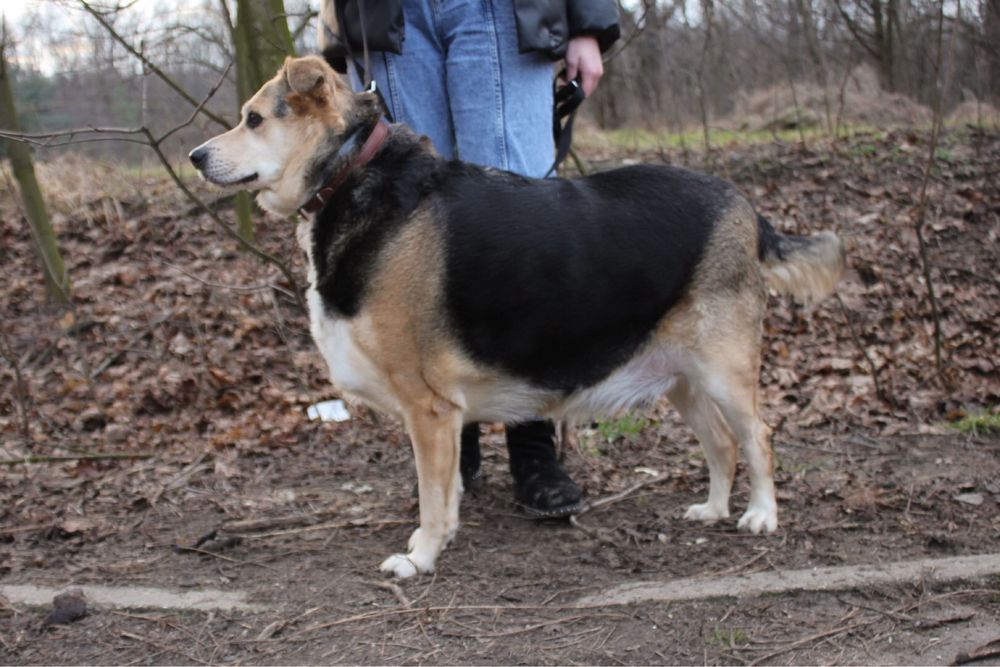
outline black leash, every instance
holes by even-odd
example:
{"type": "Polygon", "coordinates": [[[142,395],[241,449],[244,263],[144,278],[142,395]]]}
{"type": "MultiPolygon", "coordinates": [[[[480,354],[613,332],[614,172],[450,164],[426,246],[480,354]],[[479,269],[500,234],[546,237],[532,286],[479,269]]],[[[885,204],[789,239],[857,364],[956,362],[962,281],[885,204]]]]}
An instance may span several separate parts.
{"type": "Polygon", "coordinates": [[[573,126],[577,109],[585,98],[585,94],[579,81],[575,79],[562,86],[559,85],[560,80],[564,79],[566,73],[564,69],[554,81],[553,137],[556,148],[556,157],[551,167],[545,175],[545,179],[555,173],[567,156],[571,147],[573,126]],[[562,122],[565,117],[565,123],[562,122]]]}
{"type": "Polygon", "coordinates": [[[377,96],[381,104],[383,113],[389,123],[395,122],[390,109],[386,103],[371,74],[369,50],[367,39],[367,29],[364,11],[364,0],[357,1],[363,51],[363,66],[358,63],[354,55],[343,14],[343,10],[346,3],[335,3],[335,9],[338,23],[343,33],[343,41],[347,54],[347,62],[354,66],[363,84],[364,92],[373,93],[377,96]]]}

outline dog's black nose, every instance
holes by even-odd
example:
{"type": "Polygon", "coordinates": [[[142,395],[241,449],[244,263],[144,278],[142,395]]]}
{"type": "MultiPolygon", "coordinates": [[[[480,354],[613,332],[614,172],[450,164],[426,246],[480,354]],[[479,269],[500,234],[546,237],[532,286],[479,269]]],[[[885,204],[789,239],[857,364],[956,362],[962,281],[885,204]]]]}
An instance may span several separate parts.
{"type": "Polygon", "coordinates": [[[197,148],[188,155],[191,162],[195,167],[200,169],[203,166],[208,155],[208,150],[205,148],[197,148]]]}

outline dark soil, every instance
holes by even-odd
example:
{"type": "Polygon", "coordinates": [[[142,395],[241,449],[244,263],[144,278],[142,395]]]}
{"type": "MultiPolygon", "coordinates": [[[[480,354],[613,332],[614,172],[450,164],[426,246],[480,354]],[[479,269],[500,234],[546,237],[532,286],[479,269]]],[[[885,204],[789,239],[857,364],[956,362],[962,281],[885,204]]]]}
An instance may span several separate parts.
{"type": "MultiPolygon", "coordinates": [[[[47,611],[0,604],[0,663],[563,663],[943,663],[1000,637],[1000,580],[973,581],[947,587],[915,584],[861,590],[584,609],[569,606],[581,596],[629,581],[905,560],[923,557],[1000,553],[1000,436],[958,433],[945,423],[1000,403],[997,256],[1000,210],[996,171],[1000,137],[958,133],[947,138],[948,159],[936,173],[928,232],[943,315],[945,369],[934,370],[933,328],[910,218],[920,171],[921,135],[858,138],[803,150],[786,146],[730,148],[715,156],[717,170],[735,179],[774,221],[787,229],[836,229],[848,239],[856,272],[834,300],[806,311],[776,298],[767,323],[763,398],[778,461],[779,531],[767,537],[738,534],[734,524],[746,503],[746,474],[740,469],[730,520],[709,527],[682,520],[685,507],[707,494],[707,471],[693,438],[664,403],[628,419],[578,430],[578,446],[565,448],[566,467],[593,501],[645,481],[660,480],[580,517],[579,524],[527,521],[511,499],[501,430],[491,426],[484,441],[487,488],[463,499],[461,531],[438,561],[438,574],[395,583],[376,570],[382,558],[403,548],[416,519],[415,478],[407,440],[398,425],[355,407],[348,423],[307,422],[305,406],[334,396],[304,323],[276,270],[238,253],[203,219],[173,214],[187,205],[145,185],[108,207],[105,194],[57,214],[61,242],[74,282],[74,306],[67,310],[45,306],[26,227],[6,195],[0,237],[6,255],[0,376],[0,583],[128,585],[245,591],[267,611],[246,613],[93,610],[74,624],[42,628],[47,611]],[[9,463],[22,457],[89,456],[98,452],[147,458],[9,463]],[[181,549],[214,530],[218,534],[195,551],[181,549]]],[[[302,272],[288,222],[261,225],[259,242],[302,272]]],[[[628,157],[592,155],[593,163],[628,157]]]]}
{"type": "MultiPolygon", "coordinates": [[[[668,424],[648,430],[639,443],[622,443],[612,456],[568,456],[569,469],[591,494],[615,492],[644,477],[635,467],[657,468],[668,479],[579,518],[582,529],[565,522],[536,523],[522,518],[509,496],[503,448],[493,441],[487,448],[488,488],[464,499],[462,531],[439,561],[439,573],[390,585],[376,570],[381,558],[402,548],[416,519],[411,458],[394,433],[363,422],[330,428],[328,435],[278,458],[240,457],[226,481],[207,465],[196,467],[181,489],[162,496],[154,507],[137,508],[128,496],[87,501],[86,528],[57,525],[15,532],[8,546],[6,583],[135,585],[187,590],[207,588],[247,591],[270,610],[257,614],[98,611],[73,625],[42,630],[43,611],[8,613],[0,619],[6,663],[232,662],[247,663],[725,663],[749,661],[780,651],[770,662],[939,663],[985,642],[1000,620],[1000,579],[946,588],[908,585],[836,594],[806,594],[591,609],[566,608],[579,597],[628,581],[831,565],[880,563],[924,557],[1000,552],[1000,438],[897,436],[870,441],[835,438],[778,443],[781,526],[775,535],[755,538],[735,531],[735,519],[709,527],[683,521],[683,508],[707,492],[707,475],[686,435],[668,424]],[[231,534],[241,540],[231,544],[225,531],[203,548],[227,545],[213,554],[174,551],[174,543],[188,545],[231,518],[258,518],[300,516],[298,525],[231,534]],[[314,512],[336,508],[340,527],[305,531],[314,512]],[[350,444],[351,430],[362,426],[378,437],[363,448],[350,444]],[[856,623],[862,624],[829,640],[794,642],[856,623]],[[964,494],[981,495],[980,506],[956,500],[964,494]],[[962,618],[926,631],[919,624],[962,618]]],[[[742,492],[734,498],[737,510],[747,500],[742,492]]]]}

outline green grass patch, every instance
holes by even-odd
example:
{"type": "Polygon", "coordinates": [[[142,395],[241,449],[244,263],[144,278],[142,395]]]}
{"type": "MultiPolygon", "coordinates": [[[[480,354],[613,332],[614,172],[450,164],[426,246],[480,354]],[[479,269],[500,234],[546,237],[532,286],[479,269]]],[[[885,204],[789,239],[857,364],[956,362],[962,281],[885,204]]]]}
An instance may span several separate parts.
{"type": "MultiPolygon", "coordinates": [[[[702,129],[689,129],[682,132],[656,131],[638,128],[622,128],[613,130],[590,130],[578,132],[574,137],[577,144],[584,149],[606,147],[619,150],[640,151],[685,148],[697,151],[704,150],[704,133],[702,129]]],[[[713,148],[741,145],[765,144],[777,141],[793,143],[804,137],[807,141],[831,136],[823,127],[811,127],[802,129],[801,135],[797,129],[765,130],[712,128],[709,132],[709,142],[713,148]]],[[[884,130],[869,126],[858,125],[841,128],[840,137],[851,137],[857,135],[865,135],[877,140],[885,136],[884,130]]]]}
{"type": "Polygon", "coordinates": [[[597,430],[601,439],[610,445],[620,439],[624,439],[630,442],[635,442],[643,430],[651,424],[650,420],[631,413],[627,413],[615,419],[599,422],[597,430]]]}
{"type": "MultiPolygon", "coordinates": [[[[146,178],[169,179],[170,177],[166,169],[159,163],[154,163],[150,162],[145,164],[128,164],[120,167],[122,173],[126,176],[132,178],[146,178]]],[[[183,180],[196,179],[198,176],[198,172],[191,164],[181,163],[173,165],[175,171],[183,180]]]]}
{"type": "Polygon", "coordinates": [[[824,467],[835,459],[831,457],[822,458],[811,461],[807,461],[796,463],[783,458],[775,451],[773,454],[778,468],[792,475],[802,475],[824,467]]]}
{"type": "Polygon", "coordinates": [[[731,628],[731,629],[715,627],[712,634],[708,639],[708,643],[715,645],[728,646],[744,645],[749,643],[750,639],[748,633],[744,630],[737,628],[731,628]]]}
{"type": "Polygon", "coordinates": [[[1000,433],[1000,412],[990,411],[985,411],[967,415],[959,420],[949,423],[951,427],[961,432],[975,435],[994,434],[1000,433]]]}

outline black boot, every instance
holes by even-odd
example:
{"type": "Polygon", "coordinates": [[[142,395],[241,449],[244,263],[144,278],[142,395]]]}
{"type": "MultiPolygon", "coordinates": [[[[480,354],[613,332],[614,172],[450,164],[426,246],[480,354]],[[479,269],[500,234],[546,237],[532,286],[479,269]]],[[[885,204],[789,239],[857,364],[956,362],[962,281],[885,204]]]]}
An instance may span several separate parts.
{"type": "Polygon", "coordinates": [[[565,471],[557,459],[554,445],[555,429],[552,421],[536,421],[506,426],[511,473],[513,477],[515,497],[529,515],[538,518],[554,518],[567,516],[576,513],[582,506],[582,491],[565,471]]]}
{"type": "Polygon", "coordinates": [[[478,423],[465,424],[461,433],[460,470],[464,491],[477,491],[484,486],[484,475],[481,469],[481,454],[479,441],[480,431],[478,423]]]}

